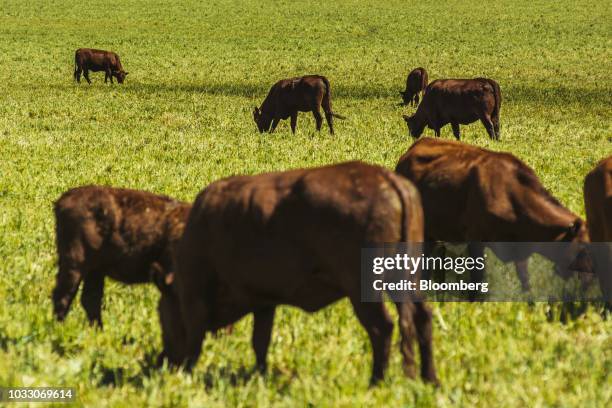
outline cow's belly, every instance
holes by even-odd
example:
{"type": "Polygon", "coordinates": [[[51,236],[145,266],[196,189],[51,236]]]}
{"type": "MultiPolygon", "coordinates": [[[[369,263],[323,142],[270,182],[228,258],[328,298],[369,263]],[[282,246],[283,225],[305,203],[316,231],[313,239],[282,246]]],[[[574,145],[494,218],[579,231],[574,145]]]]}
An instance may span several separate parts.
{"type": "Polygon", "coordinates": [[[89,64],[85,66],[86,69],[91,71],[96,72],[104,71],[106,70],[104,66],[98,65],[91,65],[89,64]]]}
{"type": "Polygon", "coordinates": [[[262,240],[259,245],[245,246],[235,251],[233,255],[225,254],[216,263],[216,268],[228,295],[236,301],[254,305],[277,304],[284,304],[296,306],[308,311],[315,311],[333,302],[343,296],[338,277],[343,272],[333,270],[328,266],[323,266],[324,261],[307,249],[309,245],[294,245],[262,240]]]}

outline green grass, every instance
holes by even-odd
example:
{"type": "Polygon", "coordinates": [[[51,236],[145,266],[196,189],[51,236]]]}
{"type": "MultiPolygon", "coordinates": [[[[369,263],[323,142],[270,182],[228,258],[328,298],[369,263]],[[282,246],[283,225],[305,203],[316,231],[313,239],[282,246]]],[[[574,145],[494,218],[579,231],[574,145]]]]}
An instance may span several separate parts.
{"type": "MultiPolygon", "coordinates": [[[[431,78],[488,76],[497,80],[502,87],[502,141],[492,143],[480,123],[462,127],[465,142],[512,152],[534,168],[547,188],[573,211],[583,216],[582,179],[599,159],[612,153],[610,113],[612,89],[611,6],[602,1],[409,2],[405,1],[265,2],[258,1],[170,2],[132,1],[110,2],[3,1],[0,22],[0,386],[74,386],[85,406],[369,406],[606,406],[612,402],[612,319],[605,321],[593,310],[568,325],[546,321],[545,305],[505,304],[435,304],[435,356],[443,386],[439,390],[401,376],[399,351],[395,347],[386,383],[368,390],[371,357],[367,337],[345,301],[311,316],[292,308],[281,308],[275,325],[268,378],[243,376],[255,361],[250,346],[250,317],[239,323],[233,335],[207,340],[193,376],[149,368],[161,344],[155,307],[158,295],[153,287],[128,287],[107,281],[104,310],[105,331],[89,329],[78,304],[61,326],[52,320],[50,296],[55,274],[52,203],[64,190],[80,184],[99,183],[145,189],[189,200],[207,183],[224,176],[360,159],[392,167],[411,142],[400,114],[413,110],[396,106],[409,69],[424,65],[431,78]],[[337,136],[315,132],[312,116],[301,113],[295,137],[284,121],[273,135],[257,134],[251,115],[252,105],[259,105],[272,83],[280,78],[312,73],[325,74],[332,82],[334,109],[350,119],[336,122],[337,136]],[[116,50],[129,74],[125,85],[105,86],[102,73],[92,74],[93,85],[72,83],[74,49],[88,47],[116,50]]],[[[447,126],[441,136],[452,138],[447,126]]]]}

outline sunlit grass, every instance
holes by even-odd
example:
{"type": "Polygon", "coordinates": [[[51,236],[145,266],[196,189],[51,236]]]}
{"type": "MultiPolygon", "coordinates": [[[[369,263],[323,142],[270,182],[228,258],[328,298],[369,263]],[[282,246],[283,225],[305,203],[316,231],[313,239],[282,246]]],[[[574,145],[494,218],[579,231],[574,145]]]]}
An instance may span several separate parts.
{"type": "MultiPolygon", "coordinates": [[[[150,368],[160,345],[155,288],[106,283],[104,333],[90,329],[77,303],[63,326],[52,321],[50,296],[55,270],[52,203],[69,186],[97,183],[145,189],[189,200],[207,183],[223,176],[360,159],[392,167],[411,142],[400,115],[413,109],[397,107],[407,72],[417,66],[427,67],[430,78],[489,76],[502,85],[502,141],[492,143],[479,123],[461,128],[465,142],[514,153],[535,169],[547,188],[573,211],[583,216],[582,179],[600,158],[612,153],[610,118],[611,95],[610,8],[599,2],[408,2],[404,1],[268,2],[156,2],[127,0],[115,5],[110,3],[4,1],[0,20],[0,260],[0,386],[76,386],[83,405],[104,405],[280,406],[415,406],[606,406],[612,400],[612,325],[593,310],[569,325],[547,322],[544,305],[504,304],[435,304],[435,351],[442,387],[438,390],[402,377],[399,352],[394,348],[387,382],[376,389],[367,389],[371,358],[367,337],[345,301],[312,316],[286,307],[278,313],[270,355],[270,377],[244,376],[255,360],[250,347],[250,317],[239,324],[232,335],[208,340],[193,377],[150,368]],[[311,115],[300,114],[295,137],[284,121],[273,135],[259,135],[250,114],[253,105],[259,105],[272,83],[281,78],[312,73],[324,74],[331,80],[334,110],[349,119],[336,122],[336,136],[330,136],[326,127],[317,135],[311,115]],[[103,84],[103,74],[92,74],[93,85],[72,83],[74,50],[83,46],[117,51],[129,75],[124,86],[103,84]]],[[[451,129],[444,128],[442,137],[451,138],[451,129]]]]}

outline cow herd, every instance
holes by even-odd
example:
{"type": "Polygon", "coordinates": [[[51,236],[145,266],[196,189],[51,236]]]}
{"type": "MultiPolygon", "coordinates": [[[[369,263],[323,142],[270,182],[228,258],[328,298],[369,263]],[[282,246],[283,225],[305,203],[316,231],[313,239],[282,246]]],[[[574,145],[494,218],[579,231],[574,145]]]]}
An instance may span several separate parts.
{"type": "MultiPolygon", "coordinates": [[[[512,154],[491,151],[456,141],[428,138],[417,140],[399,160],[394,171],[361,162],[347,162],[320,167],[224,178],[207,185],[190,204],[148,192],[102,186],[85,186],[68,190],[54,203],[58,271],[52,296],[55,318],[64,320],[82,282],[81,303],[91,324],[103,327],[101,311],[105,276],[127,284],[153,282],[161,293],[158,308],[163,347],[158,362],[191,369],[198,360],[205,335],[228,327],[249,313],[254,315],[252,342],[257,369],[264,372],[277,305],[291,305],[312,313],[346,297],[370,339],[373,358],[372,383],[383,379],[389,356],[394,325],[382,302],[361,302],[361,249],[369,243],[457,241],[571,242],[612,241],[612,156],[604,160],[586,178],[584,189],[587,223],[566,208],[544,188],[533,170],[512,154]]],[[[418,137],[427,125],[439,135],[440,127],[450,122],[459,140],[459,125],[480,120],[493,140],[499,138],[500,87],[490,79],[428,81],[426,71],[420,67],[409,75],[402,97],[405,104],[419,104],[415,115],[405,118],[411,134],[418,137]]],[[[312,111],[319,131],[322,123],[321,106],[332,134],[334,113],[329,82],[323,76],[307,76],[277,81],[253,116],[260,132],[273,131],[281,119],[291,118],[291,130],[295,131],[298,111],[312,111]]],[[[409,302],[396,302],[404,370],[411,379],[417,375],[413,342],[417,340],[420,356],[420,375],[425,382],[438,383],[434,361],[431,311],[422,297],[409,302]]],[[[97,69],[122,83],[126,75],[116,54],[80,48],[75,57],[75,79],[97,69]]],[[[529,289],[526,257],[514,260],[524,290],[529,289]]],[[[612,292],[609,271],[598,270],[602,291],[612,292]]],[[[474,256],[482,256],[483,246],[476,244],[469,248],[474,256]]]]}

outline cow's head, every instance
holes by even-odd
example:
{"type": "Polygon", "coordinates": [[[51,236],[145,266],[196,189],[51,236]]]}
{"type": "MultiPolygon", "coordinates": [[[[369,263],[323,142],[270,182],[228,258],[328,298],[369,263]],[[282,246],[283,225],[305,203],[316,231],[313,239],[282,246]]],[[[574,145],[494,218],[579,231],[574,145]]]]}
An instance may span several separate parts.
{"type": "Polygon", "coordinates": [[[122,70],[118,71],[113,71],[112,75],[117,79],[118,83],[122,84],[124,82],[125,78],[128,74],[129,73],[122,70]]]}
{"type": "Polygon", "coordinates": [[[564,279],[568,279],[576,273],[582,281],[584,283],[593,279],[593,263],[587,247],[590,240],[587,228],[585,224],[580,218],[576,218],[574,222],[563,231],[558,240],[564,242],[568,243],[568,247],[562,253],[555,261],[556,267],[556,273],[564,279]]]}
{"type": "Polygon", "coordinates": [[[260,133],[268,131],[271,125],[272,119],[270,115],[266,114],[261,110],[257,107],[254,107],[253,113],[253,117],[256,124],[260,133]]]}
{"type": "Polygon", "coordinates": [[[404,115],[403,116],[403,117],[408,127],[410,133],[412,137],[418,138],[422,135],[425,125],[424,123],[418,123],[418,121],[415,114],[409,117],[410,116],[404,115]]]}

